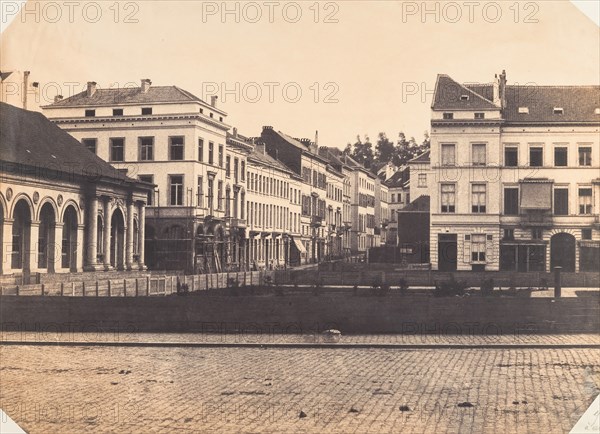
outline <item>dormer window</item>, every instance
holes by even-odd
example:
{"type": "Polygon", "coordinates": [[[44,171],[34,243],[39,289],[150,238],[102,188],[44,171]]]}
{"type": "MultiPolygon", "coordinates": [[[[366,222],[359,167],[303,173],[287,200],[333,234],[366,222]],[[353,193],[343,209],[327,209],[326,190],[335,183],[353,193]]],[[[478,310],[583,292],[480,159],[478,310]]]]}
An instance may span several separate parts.
{"type": "Polygon", "coordinates": [[[141,110],[141,114],[144,115],[152,115],[152,107],[143,107],[141,110]]]}
{"type": "Polygon", "coordinates": [[[453,113],[451,113],[445,112],[447,113],[443,113],[443,119],[448,120],[454,119],[453,118],[453,113]]]}
{"type": "Polygon", "coordinates": [[[88,109],[86,110],[85,111],[85,117],[95,117],[95,109],[88,109]]]}
{"type": "Polygon", "coordinates": [[[563,115],[564,113],[564,109],[562,108],[556,107],[553,109],[553,113],[556,115],[563,115]]]}
{"type": "Polygon", "coordinates": [[[113,109],[113,116],[123,116],[123,109],[113,109]]]}
{"type": "Polygon", "coordinates": [[[475,113],[474,116],[475,119],[484,119],[485,117],[485,113],[475,113]]]}
{"type": "Polygon", "coordinates": [[[461,101],[468,101],[469,99],[469,95],[461,95],[460,98],[461,101]]]}
{"type": "Polygon", "coordinates": [[[521,114],[529,114],[529,108],[527,107],[519,107],[518,109],[518,113],[521,114]]]}

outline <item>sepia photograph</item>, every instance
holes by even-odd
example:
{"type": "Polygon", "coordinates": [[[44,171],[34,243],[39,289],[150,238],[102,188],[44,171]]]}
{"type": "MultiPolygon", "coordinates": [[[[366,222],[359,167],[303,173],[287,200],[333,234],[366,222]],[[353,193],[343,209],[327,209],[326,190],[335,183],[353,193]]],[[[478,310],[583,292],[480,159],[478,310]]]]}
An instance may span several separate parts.
{"type": "Polygon", "coordinates": [[[158,433],[455,434],[600,434],[600,0],[395,1],[389,0],[204,1],[200,0],[0,0],[0,434],[158,433]]]}

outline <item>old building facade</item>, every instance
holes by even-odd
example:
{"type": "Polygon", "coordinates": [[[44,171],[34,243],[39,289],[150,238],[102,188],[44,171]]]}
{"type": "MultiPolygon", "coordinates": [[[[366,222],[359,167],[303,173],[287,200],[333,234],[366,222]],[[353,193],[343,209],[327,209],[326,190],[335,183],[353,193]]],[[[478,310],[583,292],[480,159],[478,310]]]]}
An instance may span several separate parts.
{"type": "Polygon", "coordinates": [[[596,86],[528,86],[508,85],[504,71],[491,84],[463,85],[446,75],[438,75],[432,107],[431,162],[431,228],[430,239],[432,268],[442,270],[481,270],[548,271],[559,265],[566,271],[597,271],[600,249],[599,214],[600,200],[599,159],[600,151],[600,88],[596,86]]]}
{"type": "Polygon", "coordinates": [[[144,220],[146,200],[154,186],[128,177],[85,149],[78,141],[60,129],[39,113],[26,111],[1,102],[0,142],[2,151],[0,158],[1,166],[0,216],[2,220],[0,236],[2,242],[1,275],[23,275],[25,283],[33,273],[61,273],[106,270],[145,270],[144,233],[144,220]]]}

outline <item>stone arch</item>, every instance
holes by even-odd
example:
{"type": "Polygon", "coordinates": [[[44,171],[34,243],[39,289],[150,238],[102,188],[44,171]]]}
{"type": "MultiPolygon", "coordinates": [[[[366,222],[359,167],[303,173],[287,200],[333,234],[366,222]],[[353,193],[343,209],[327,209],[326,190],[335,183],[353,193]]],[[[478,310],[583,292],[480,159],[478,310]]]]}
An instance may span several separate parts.
{"type": "Polygon", "coordinates": [[[31,243],[31,225],[33,213],[32,203],[27,195],[21,194],[15,198],[11,214],[13,221],[12,227],[11,254],[11,268],[17,270],[21,270],[25,273],[29,273],[31,266],[30,262],[31,258],[29,251],[31,243]]]}
{"type": "Polygon", "coordinates": [[[38,205],[36,216],[36,220],[40,220],[42,209],[46,204],[48,204],[53,208],[55,217],[57,220],[60,213],[59,212],[59,208],[56,203],[56,202],[53,198],[49,196],[46,196],[42,199],[41,199],[38,205]]]}
{"type": "Polygon", "coordinates": [[[110,260],[113,267],[117,269],[125,269],[125,263],[124,261],[125,257],[125,215],[120,207],[116,207],[111,214],[111,223],[110,246],[110,260]]]}
{"type": "Polygon", "coordinates": [[[14,214],[17,203],[23,200],[26,202],[29,208],[30,216],[32,220],[35,214],[34,212],[35,208],[35,207],[31,199],[27,194],[23,193],[18,193],[12,200],[12,206],[10,212],[10,218],[14,219],[14,214]]]}
{"type": "Polygon", "coordinates": [[[557,266],[561,266],[564,272],[574,272],[576,268],[576,240],[574,235],[565,231],[555,233],[550,239],[550,262],[552,270],[557,266]]]}
{"type": "Polygon", "coordinates": [[[63,221],[68,208],[73,207],[75,213],[76,213],[78,223],[83,221],[81,213],[81,210],[78,204],[72,199],[66,199],[62,207],[62,212],[60,216],[60,221],[63,221]]]}
{"type": "Polygon", "coordinates": [[[50,199],[48,200],[44,199],[39,206],[37,219],[39,223],[37,246],[38,260],[37,267],[41,269],[47,269],[47,272],[51,273],[55,271],[55,266],[57,258],[60,254],[60,250],[57,245],[55,236],[56,234],[56,225],[58,213],[54,202],[50,199]]]}
{"type": "Polygon", "coordinates": [[[62,216],[60,220],[63,224],[62,237],[62,257],[61,262],[62,268],[67,268],[73,272],[77,271],[78,236],[78,225],[80,221],[77,204],[72,201],[68,201],[64,206],[62,216]]]}
{"type": "Polygon", "coordinates": [[[549,236],[551,237],[557,234],[564,233],[576,236],[576,231],[572,229],[553,229],[549,231],[549,236]]]}

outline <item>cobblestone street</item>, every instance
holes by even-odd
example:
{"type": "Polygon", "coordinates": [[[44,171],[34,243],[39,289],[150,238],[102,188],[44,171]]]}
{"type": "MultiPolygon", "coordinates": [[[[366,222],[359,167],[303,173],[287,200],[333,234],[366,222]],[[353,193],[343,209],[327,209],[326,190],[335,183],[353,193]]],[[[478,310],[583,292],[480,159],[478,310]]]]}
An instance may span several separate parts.
{"type": "Polygon", "coordinates": [[[23,345],[0,347],[0,407],[30,434],[95,432],[104,433],[147,433],[282,432],[390,433],[405,432],[515,433],[526,432],[561,433],[569,431],[600,391],[600,349],[520,349],[460,349],[308,348],[304,349],[96,347],[59,347],[23,345]]]}

